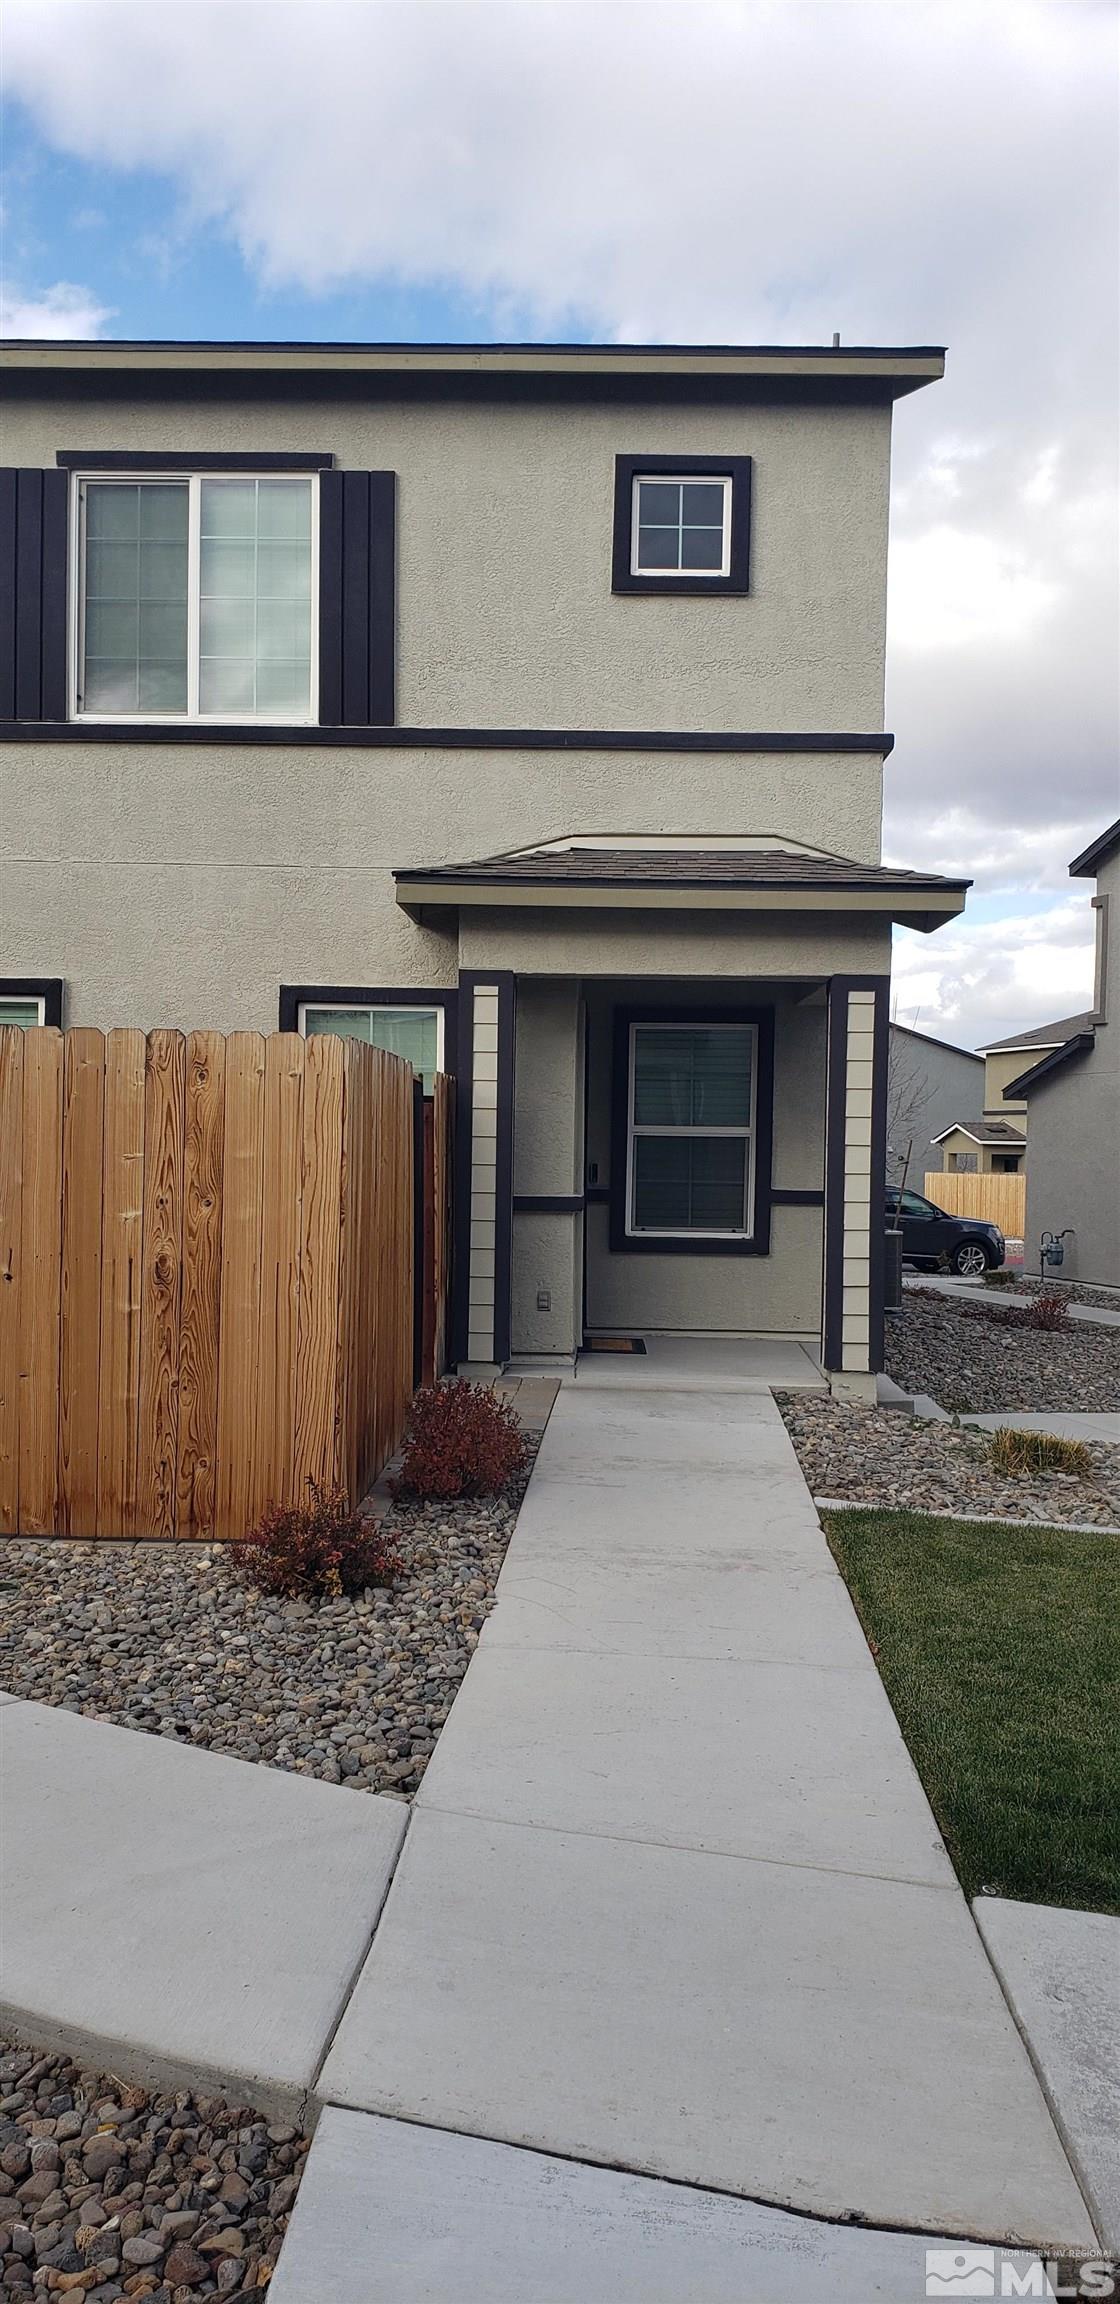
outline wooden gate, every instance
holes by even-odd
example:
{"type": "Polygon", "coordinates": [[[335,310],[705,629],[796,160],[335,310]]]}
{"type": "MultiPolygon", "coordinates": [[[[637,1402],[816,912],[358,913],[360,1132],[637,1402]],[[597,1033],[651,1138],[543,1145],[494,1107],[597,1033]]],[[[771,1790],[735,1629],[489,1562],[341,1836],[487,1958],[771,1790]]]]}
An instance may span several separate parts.
{"type": "MultiPolygon", "coordinates": [[[[399,1442],[413,1384],[413,1073],[402,1060],[358,1042],[325,1036],[33,1029],[0,1029],[0,1532],[200,1538],[243,1536],[266,1506],[302,1499],[309,1479],[342,1485],[356,1502],[399,1442]]],[[[435,1181],[434,1209],[447,1187],[435,1181]]]]}

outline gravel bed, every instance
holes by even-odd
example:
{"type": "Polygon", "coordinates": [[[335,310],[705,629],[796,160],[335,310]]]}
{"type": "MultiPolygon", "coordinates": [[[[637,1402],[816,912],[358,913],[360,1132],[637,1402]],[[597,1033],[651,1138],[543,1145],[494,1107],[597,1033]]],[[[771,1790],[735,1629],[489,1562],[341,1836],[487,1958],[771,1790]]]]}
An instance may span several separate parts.
{"type": "Polygon", "coordinates": [[[1035,1277],[1021,1275],[1014,1288],[990,1288],[989,1295],[998,1301],[1001,1294],[1013,1300],[1018,1298],[1036,1296],[1041,1292],[1059,1295],[1074,1303],[1120,1312],[1120,1288],[1065,1282],[1057,1278],[1048,1278],[1042,1283],[1035,1277]]]}
{"type": "Polygon", "coordinates": [[[290,2125],[269,2123],[248,2108],[184,2090],[162,2096],[86,2070],[79,2061],[0,2044],[0,2295],[9,2300],[71,2295],[88,2304],[147,2298],[154,2304],[197,2304],[211,2298],[259,2300],[267,2287],[299,2183],[309,2140],[290,2125]]]}
{"type": "Polygon", "coordinates": [[[528,1475],[505,1498],[392,1506],[383,1526],[403,1569],[393,1588],[371,1590],[354,1598],[311,1602],[272,1599],[241,1583],[225,1547],[16,1539],[0,1544],[0,1689],[114,1723],[363,1791],[409,1797],[415,1792],[494,1601],[495,1587],[528,1475]]]}
{"type": "Polygon", "coordinates": [[[886,1373],[906,1391],[928,1393],[950,1412],[999,1413],[1005,1411],[1120,1411],[1120,1329],[1076,1321],[1066,1333],[1026,1329],[1008,1323],[1006,1307],[993,1298],[979,1302],[907,1289],[902,1311],[886,1319],[886,1373]]]}
{"type": "Polygon", "coordinates": [[[1007,1476],[991,1465],[989,1439],[958,1427],[912,1418],[901,1411],[870,1408],[809,1393],[777,1393],[777,1401],[811,1493],[861,1505],[917,1511],[945,1508],[966,1517],[977,1513],[1054,1525],[1079,1523],[1120,1528],[1120,1446],[1091,1444],[1095,1473],[1091,1480],[1060,1473],[1007,1476]]]}

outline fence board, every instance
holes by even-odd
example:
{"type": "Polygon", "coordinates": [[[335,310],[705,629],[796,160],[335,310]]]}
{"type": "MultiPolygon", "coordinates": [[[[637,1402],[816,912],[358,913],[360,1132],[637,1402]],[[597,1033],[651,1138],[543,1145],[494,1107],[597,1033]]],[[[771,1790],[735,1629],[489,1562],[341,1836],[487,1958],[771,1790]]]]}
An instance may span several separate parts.
{"type": "Polygon", "coordinates": [[[182,1274],[177,1491],[177,1533],[180,1538],[206,1537],[214,1534],[218,1445],[218,1390],[225,1105],[225,1039],[217,1032],[192,1032],[186,1046],[182,1274]]]}
{"type": "Polygon", "coordinates": [[[113,1030],[106,1037],[103,1186],[101,1321],[98,1420],[97,1528],[103,1533],[136,1534],[138,1525],[137,1504],[144,1178],[144,1109],[146,1042],[141,1031],[113,1030]]]}
{"type": "MultiPolygon", "coordinates": [[[[339,1480],[355,1503],[399,1441],[412,1384],[416,1341],[413,1077],[407,1064],[366,1044],[316,1037],[115,1032],[31,1030],[0,1033],[0,1532],[242,1538],[265,1504],[299,1500],[308,1478],[339,1480]]],[[[433,1164],[428,1216],[442,1237],[446,1223],[433,1164]]]]}
{"type": "Polygon", "coordinates": [[[927,1197],[948,1214],[977,1218],[996,1223],[1008,1238],[1023,1239],[1025,1222],[1026,1175],[1022,1173],[992,1174],[964,1171],[947,1171],[928,1174],[924,1177],[924,1190],[927,1197]]]}
{"type": "Polygon", "coordinates": [[[22,1220],[23,1284],[21,1294],[21,1319],[19,1432],[20,1454],[19,1497],[20,1529],[27,1534],[53,1533],[58,1525],[63,1034],[55,1027],[40,1027],[24,1034],[22,1220]]]}
{"type": "Polygon", "coordinates": [[[283,1506],[292,1501],[293,1437],[296,1426],[296,1371],[299,1289],[298,1257],[301,1232],[301,1132],[304,1041],[297,1035],[275,1034],[266,1043],[264,1098],[264,1134],[260,1310],[257,1367],[257,1438],[252,1517],[257,1518],[267,1505],[283,1506]]]}
{"type": "Polygon", "coordinates": [[[101,1031],[80,1027],[65,1034],[63,1075],[63,1156],[59,1458],[59,1519],[63,1531],[75,1537],[97,1533],[98,1432],[102,1250],[102,1199],[105,1047],[101,1031]]]}
{"type": "Polygon", "coordinates": [[[340,1279],[342,1134],[344,1087],[343,1042],[335,1035],[312,1035],[305,1043],[301,1154],[301,1237],[296,1409],[295,1494],[302,1497],[309,1479],[326,1488],[338,1480],[338,1435],[335,1425],[335,1359],[340,1279]]]}
{"type": "Polygon", "coordinates": [[[265,1043],[258,1034],[234,1034],[227,1039],[221,1301],[218,1385],[218,1440],[219,1462],[217,1533],[229,1537],[242,1537],[250,1526],[256,1429],[256,1364],[260,1295],[265,1043]]]}
{"type": "Polygon", "coordinates": [[[0,1027],[0,1144],[11,1145],[10,1158],[0,1165],[0,1534],[14,1534],[19,1524],[19,1474],[20,1356],[22,1329],[23,1057],[24,1032],[15,1027],[0,1027]]]}
{"type": "Polygon", "coordinates": [[[141,1290],[141,1349],[137,1495],[139,1519],[147,1533],[173,1539],[177,1530],[178,1384],[181,1308],[185,1059],[184,1039],[178,1031],[162,1030],[149,1034],[145,1078],[145,1152],[144,1233],[141,1290]]]}

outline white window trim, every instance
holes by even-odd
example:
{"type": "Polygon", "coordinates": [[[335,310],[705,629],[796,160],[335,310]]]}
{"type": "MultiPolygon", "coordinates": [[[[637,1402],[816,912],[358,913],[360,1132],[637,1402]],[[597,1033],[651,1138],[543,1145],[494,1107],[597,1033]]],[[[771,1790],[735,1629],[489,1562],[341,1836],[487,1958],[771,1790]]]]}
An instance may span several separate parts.
{"type": "Polygon", "coordinates": [[[664,1020],[648,1018],[630,1024],[628,1054],[625,1227],[627,1238],[729,1241],[749,1240],[754,1236],[756,1187],[756,1117],[758,1070],[758,1026],[730,1018],[678,1021],[668,1015],[664,1020]],[[751,1048],[751,1093],[749,1122],[734,1127],[639,1124],[634,1121],[635,1068],[637,1034],[646,1029],[661,1031],[730,1030],[749,1032],[751,1048]],[[745,1141],[747,1148],[743,1226],[713,1230],[637,1227],[633,1219],[635,1174],[634,1147],[637,1136],[695,1138],[718,1137],[745,1141]]]}
{"type": "Polygon", "coordinates": [[[663,579],[668,583],[684,579],[694,581],[700,577],[727,578],[730,573],[733,480],[730,474],[682,474],[636,471],[632,484],[630,573],[648,579],[663,579]],[[646,483],[679,487],[688,484],[720,486],[723,492],[722,549],[721,566],[712,569],[645,567],[639,558],[639,511],[641,486],[646,483]]]}
{"type": "Polygon", "coordinates": [[[0,1027],[8,1021],[3,1011],[8,1007],[25,1007],[33,1004],[37,1010],[37,1022],[40,1027],[45,1023],[46,1002],[44,995],[10,994],[0,989],[0,1027]]]}
{"type": "Polygon", "coordinates": [[[437,1035],[435,1069],[443,1072],[445,1047],[445,1009],[442,1003],[407,1002],[386,1000],[377,1002],[359,1001],[330,1002],[311,1000],[297,1004],[297,1027],[300,1034],[306,1037],[306,1019],[309,1011],[319,1015],[352,1015],[356,1013],[411,1015],[419,1017],[436,1017],[437,1035]]]}
{"type": "Polygon", "coordinates": [[[68,607],[68,708],[70,720],[115,725],[122,721],[151,726],[312,726],[319,722],[319,474],[261,471],[239,472],[127,471],[91,471],[73,474],[70,499],[70,583],[68,607]],[[236,480],[242,478],[309,482],[311,487],[310,700],[305,713],[204,714],[197,709],[199,681],[199,589],[201,486],[203,480],[236,480]],[[188,490],[188,547],[187,648],[188,708],[185,713],[99,713],[86,710],[78,699],[83,655],[85,596],[85,489],[87,483],[135,485],[139,483],[186,482],[188,490]]]}

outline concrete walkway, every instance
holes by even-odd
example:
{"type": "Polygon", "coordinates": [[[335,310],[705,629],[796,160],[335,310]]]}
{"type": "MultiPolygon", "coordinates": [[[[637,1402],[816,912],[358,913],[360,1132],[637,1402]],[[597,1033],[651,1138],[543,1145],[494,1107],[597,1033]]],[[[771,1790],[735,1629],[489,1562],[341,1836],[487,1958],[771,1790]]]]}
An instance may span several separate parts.
{"type": "Polygon", "coordinates": [[[1004,1427],[1045,1433],[1049,1435],[1100,1443],[1120,1444],[1120,1412],[1062,1411],[1005,1411],[998,1414],[963,1414],[960,1420],[962,1424],[994,1430],[1004,1427]]]}
{"type": "MultiPolygon", "coordinates": [[[[499,1600],[427,1774],[376,1938],[323,2069],[318,2094],[336,2105],[848,2221],[1092,2251],[1093,2230],[1037,2081],[953,1874],[769,1393],[576,1384],[561,1390],[499,1587],[499,1600]]],[[[445,2292],[400,2282],[401,2298],[445,2292]]]]}

